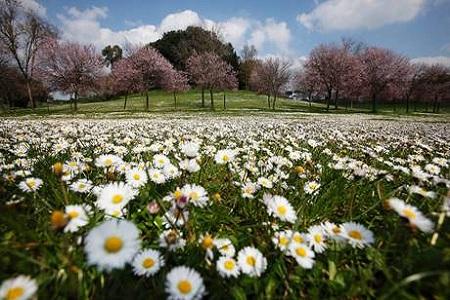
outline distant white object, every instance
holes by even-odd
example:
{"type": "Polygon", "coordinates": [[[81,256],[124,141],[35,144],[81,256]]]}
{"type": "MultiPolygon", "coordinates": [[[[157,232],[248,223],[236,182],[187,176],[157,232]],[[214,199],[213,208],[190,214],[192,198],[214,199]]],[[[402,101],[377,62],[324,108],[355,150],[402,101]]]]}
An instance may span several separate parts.
{"type": "Polygon", "coordinates": [[[69,94],[64,93],[60,91],[54,91],[56,92],[51,92],[50,95],[55,101],[67,101],[71,100],[71,95],[69,94]]]}

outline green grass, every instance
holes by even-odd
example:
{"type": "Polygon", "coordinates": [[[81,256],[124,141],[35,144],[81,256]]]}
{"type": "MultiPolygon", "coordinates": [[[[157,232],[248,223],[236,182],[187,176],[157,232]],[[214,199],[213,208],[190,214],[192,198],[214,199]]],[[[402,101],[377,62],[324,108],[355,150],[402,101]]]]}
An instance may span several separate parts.
{"type": "MultiPolygon", "coordinates": [[[[210,112],[211,108],[210,104],[209,93],[205,91],[205,107],[202,107],[200,90],[191,90],[185,93],[181,93],[177,95],[177,108],[175,109],[173,94],[159,90],[154,90],[149,93],[150,101],[149,112],[170,113],[177,111],[195,113],[205,111],[210,112]]],[[[226,101],[226,110],[223,106],[223,93],[214,93],[214,100],[215,104],[214,109],[214,114],[240,114],[272,112],[274,110],[268,108],[267,100],[267,96],[262,95],[258,95],[250,91],[241,91],[227,92],[226,101]]],[[[123,108],[124,104],[124,96],[114,98],[110,100],[92,99],[83,99],[79,101],[77,114],[82,115],[93,115],[109,113],[125,114],[125,115],[145,112],[145,96],[139,94],[129,95],[126,109],[123,108]]],[[[310,107],[309,102],[280,97],[277,99],[276,108],[276,112],[302,113],[331,113],[335,114],[350,113],[371,113],[371,108],[370,103],[354,103],[353,108],[347,108],[343,105],[339,106],[336,111],[332,105],[329,111],[326,110],[326,105],[322,103],[312,103],[310,107]]],[[[30,109],[8,109],[4,107],[0,112],[0,116],[15,116],[38,115],[36,116],[67,114],[73,114],[71,103],[58,101],[48,104],[41,104],[34,112],[30,109]]],[[[395,106],[391,104],[384,104],[379,106],[379,110],[378,114],[401,115],[406,113],[405,108],[399,105],[395,106]]],[[[425,106],[419,106],[416,112],[412,112],[413,107],[410,114],[420,114],[425,112],[425,106]]],[[[448,114],[450,111],[445,107],[441,109],[441,115],[448,114]]]]}

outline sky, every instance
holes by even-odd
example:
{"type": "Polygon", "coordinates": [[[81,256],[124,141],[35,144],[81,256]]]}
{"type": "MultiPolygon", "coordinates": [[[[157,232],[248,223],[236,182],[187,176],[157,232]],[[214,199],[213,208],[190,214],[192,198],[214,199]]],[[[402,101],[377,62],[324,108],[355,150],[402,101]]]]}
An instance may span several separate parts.
{"type": "Polygon", "coordinates": [[[21,0],[25,6],[35,10],[58,27],[62,39],[94,45],[101,48],[109,44],[145,44],[159,39],[163,33],[171,30],[184,29],[191,24],[220,31],[225,40],[232,43],[238,53],[245,44],[252,44],[257,48],[259,57],[280,56],[299,62],[306,58],[311,49],[321,43],[339,42],[343,36],[372,45],[389,48],[416,61],[432,63],[439,62],[450,66],[450,0],[228,0],[224,1],[218,0],[98,0],[21,0]]]}

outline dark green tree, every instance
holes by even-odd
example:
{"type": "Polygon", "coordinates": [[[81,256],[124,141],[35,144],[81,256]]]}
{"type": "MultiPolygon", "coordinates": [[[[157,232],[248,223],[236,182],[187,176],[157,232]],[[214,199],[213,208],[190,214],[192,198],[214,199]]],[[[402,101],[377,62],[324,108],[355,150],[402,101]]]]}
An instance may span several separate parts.
{"type": "Polygon", "coordinates": [[[196,53],[201,54],[207,52],[211,52],[216,54],[221,57],[224,61],[228,63],[236,70],[238,70],[239,64],[239,58],[231,43],[224,43],[221,39],[215,32],[206,30],[200,27],[191,26],[184,30],[171,31],[164,34],[162,38],[150,44],[153,47],[159,51],[165,58],[169,60],[176,69],[186,71],[186,64],[189,57],[196,53]]]}
{"type": "Polygon", "coordinates": [[[123,52],[121,47],[117,45],[112,46],[108,44],[102,51],[102,55],[104,58],[105,62],[107,66],[111,66],[112,69],[114,64],[114,63],[121,59],[123,55],[123,52]]]}

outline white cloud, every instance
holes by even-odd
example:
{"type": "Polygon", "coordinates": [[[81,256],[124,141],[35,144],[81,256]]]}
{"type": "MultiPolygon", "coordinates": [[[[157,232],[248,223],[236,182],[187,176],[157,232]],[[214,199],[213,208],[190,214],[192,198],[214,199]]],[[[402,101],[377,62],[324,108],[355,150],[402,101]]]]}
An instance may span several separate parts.
{"type": "Polygon", "coordinates": [[[20,5],[25,9],[36,13],[38,15],[42,17],[45,17],[46,15],[46,8],[36,1],[34,0],[19,0],[20,5]]]}
{"type": "Polygon", "coordinates": [[[334,30],[367,29],[372,29],[395,23],[407,22],[415,18],[425,6],[427,0],[334,0],[327,0],[317,5],[311,12],[299,14],[296,19],[308,29],[313,30],[331,31],[334,30]]]}
{"type": "Polygon", "coordinates": [[[108,11],[106,7],[94,7],[84,10],[80,10],[74,7],[67,8],[64,14],[59,14],[58,17],[62,24],[61,30],[63,39],[80,42],[85,44],[92,43],[99,48],[101,48],[109,44],[123,44],[127,43],[138,44],[142,44],[155,41],[161,37],[165,32],[173,30],[185,29],[189,26],[200,26],[207,29],[212,29],[219,30],[225,41],[231,42],[238,52],[247,43],[254,44],[258,51],[264,50],[264,48],[268,46],[285,53],[289,51],[291,36],[287,23],[283,22],[278,22],[273,19],[268,19],[263,22],[247,18],[234,17],[220,22],[215,21],[202,17],[197,13],[191,10],[186,10],[170,14],[164,17],[159,24],[155,25],[151,24],[143,24],[127,30],[114,31],[109,28],[101,27],[101,20],[107,17],[108,11]]]}
{"type": "Polygon", "coordinates": [[[447,67],[450,67],[450,57],[446,56],[435,56],[433,57],[420,57],[412,59],[411,60],[412,63],[423,63],[427,65],[440,64],[441,64],[447,67]]]}

